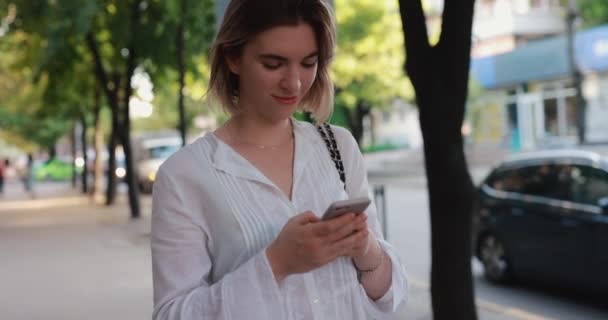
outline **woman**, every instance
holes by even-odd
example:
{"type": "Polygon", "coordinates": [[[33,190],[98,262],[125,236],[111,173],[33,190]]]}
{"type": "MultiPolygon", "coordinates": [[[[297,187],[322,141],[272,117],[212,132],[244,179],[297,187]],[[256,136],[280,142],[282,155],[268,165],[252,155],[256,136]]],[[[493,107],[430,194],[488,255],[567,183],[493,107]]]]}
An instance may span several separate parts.
{"type": "Polygon", "coordinates": [[[181,150],[165,162],[158,172],[154,187],[151,246],[154,282],[154,319],[357,319],[382,318],[393,313],[406,296],[407,286],[404,269],[390,245],[382,240],[374,205],[358,216],[351,213],[329,220],[321,220],[320,216],[333,201],[369,195],[361,154],[351,134],[342,128],[332,127],[333,135],[343,159],[345,185],[341,180],[323,139],[315,126],[292,119],[293,112],[300,110],[310,111],[318,122],[324,122],[332,110],[333,90],[328,70],[335,43],[335,29],[330,10],[322,0],[234,0],[229,5],[212,50],[210,91],[232,116],[223,126],[181,150]]]}

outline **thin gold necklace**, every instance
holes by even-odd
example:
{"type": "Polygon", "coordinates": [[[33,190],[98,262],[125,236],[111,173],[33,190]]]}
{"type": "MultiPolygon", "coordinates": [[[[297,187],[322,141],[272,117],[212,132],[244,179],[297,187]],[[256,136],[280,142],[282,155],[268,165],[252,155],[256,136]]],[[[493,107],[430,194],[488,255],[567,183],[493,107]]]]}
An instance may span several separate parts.
{"type": "MultiPolygon", "coordinates": [[[[266,145],[250,143],[243,140],[237,139],[230,131],[231,140],[237,145],[245,145],[257,148],[263,150],[277,150],[285,145],[292,140],[293,136],[293,128],[290,128],[291,132],[286,140],[276,145],[266,145]]],[[[292,127],[291,122],[290,123],[290,127],[291,127],[292,127]]],[[[233,130],[228,130],[231,131],[235,131],[233,130]]]]}

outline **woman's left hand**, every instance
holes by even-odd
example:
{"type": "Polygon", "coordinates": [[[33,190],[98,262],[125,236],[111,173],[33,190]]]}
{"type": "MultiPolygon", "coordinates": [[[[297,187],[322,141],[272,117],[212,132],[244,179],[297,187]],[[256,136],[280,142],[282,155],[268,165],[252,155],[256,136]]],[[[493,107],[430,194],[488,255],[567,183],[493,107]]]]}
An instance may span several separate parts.
{"type": "Polygon", "coordinates": [[[367,254],[370,247],[370,243],[374,238],[373,234],[369,232],[367,224],[367,216],[364,214],[360,214],[356,219],[357,230],[353,232],[359,233],[363,233],[361,238],[354,242],[349,255],[352,258],[356,260],[363,258],[367,254]]]}

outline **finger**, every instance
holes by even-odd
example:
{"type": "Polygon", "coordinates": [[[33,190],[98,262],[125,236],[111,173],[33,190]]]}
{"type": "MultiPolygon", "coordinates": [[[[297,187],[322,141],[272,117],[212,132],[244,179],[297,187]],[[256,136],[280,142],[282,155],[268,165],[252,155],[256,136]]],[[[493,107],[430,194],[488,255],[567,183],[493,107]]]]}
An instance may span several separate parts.
{"type": "Polygon", "coordinates": [[[299,225],[305,225],[311,223],[319,222],[320,218],[315,214],[311,211],[308,211],[301,213],[292,218],[299,225]]]}
{"type": "Polygon", "coordinates": [[[342,226],[337,230],[325,236],[324,243],[331,243],[335,242],[352,235],[363,228],[364,224],[356,223],[356,220],[355,220],[342,226]]]}
{"type": "Polygon", "coordinates": [[[355,215],[352,213],[347,213],[335,218],[315,224],[314,229],[315,235],[320,236],[325,236],[333,233],[338,230],[343,226],[351,222],[355,219],[355,215]]]}
{"type": "Polygon", "coordinates": [[[358,234],[353,235],[353,246],[350,248],[351,250],[345,254],[351,257],[355,257],[365,255],[369,248],[369,230],[362,230],[356,233],[358,234]]]}
{"type": "Polygon", "coordinates": [[[368,217],[364,215],[360,215],[354,222],[356,226],[357,230],[361,230],[369,228],[368,227],[367,218],[368,217]]]}
{"type": "Polygon", "coordinates": [[[356,218],[350,223],[343,226],[338,230],[332,234],[328,235],[328,238],[324,241],[331,243],[346,237],[360,230],[367,230],[367,217],[361,215],[356,218]]]}
{"type": "Polygon", "coordinates": [[[341,239],[330,244],[329,247],[331,248],[332,252],[336,252],[339,256],[346,256],[350,255],[353,248],[357,242],[360,236],[360,232],[356,232],[358,233],[353,233],[341,239]]]}

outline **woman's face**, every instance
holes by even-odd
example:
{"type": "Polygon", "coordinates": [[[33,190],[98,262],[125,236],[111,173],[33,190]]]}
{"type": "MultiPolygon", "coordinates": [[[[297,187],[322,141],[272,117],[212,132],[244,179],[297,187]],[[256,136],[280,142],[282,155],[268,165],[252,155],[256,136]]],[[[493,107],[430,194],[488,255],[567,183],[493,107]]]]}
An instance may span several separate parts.
{"type": "Polygon", "coordinates": [[[316,38],[312,27],[306,23],[301,23],[295,26],[278,26],[257,34],[246,44],[240,58],[229,61],[231,71],[239,75],[239,106],[248,114],[253,113],[257,116],[272,121],[285,119],[291,116],[314,82],[317,73],[318,49],[316,38]]]}

